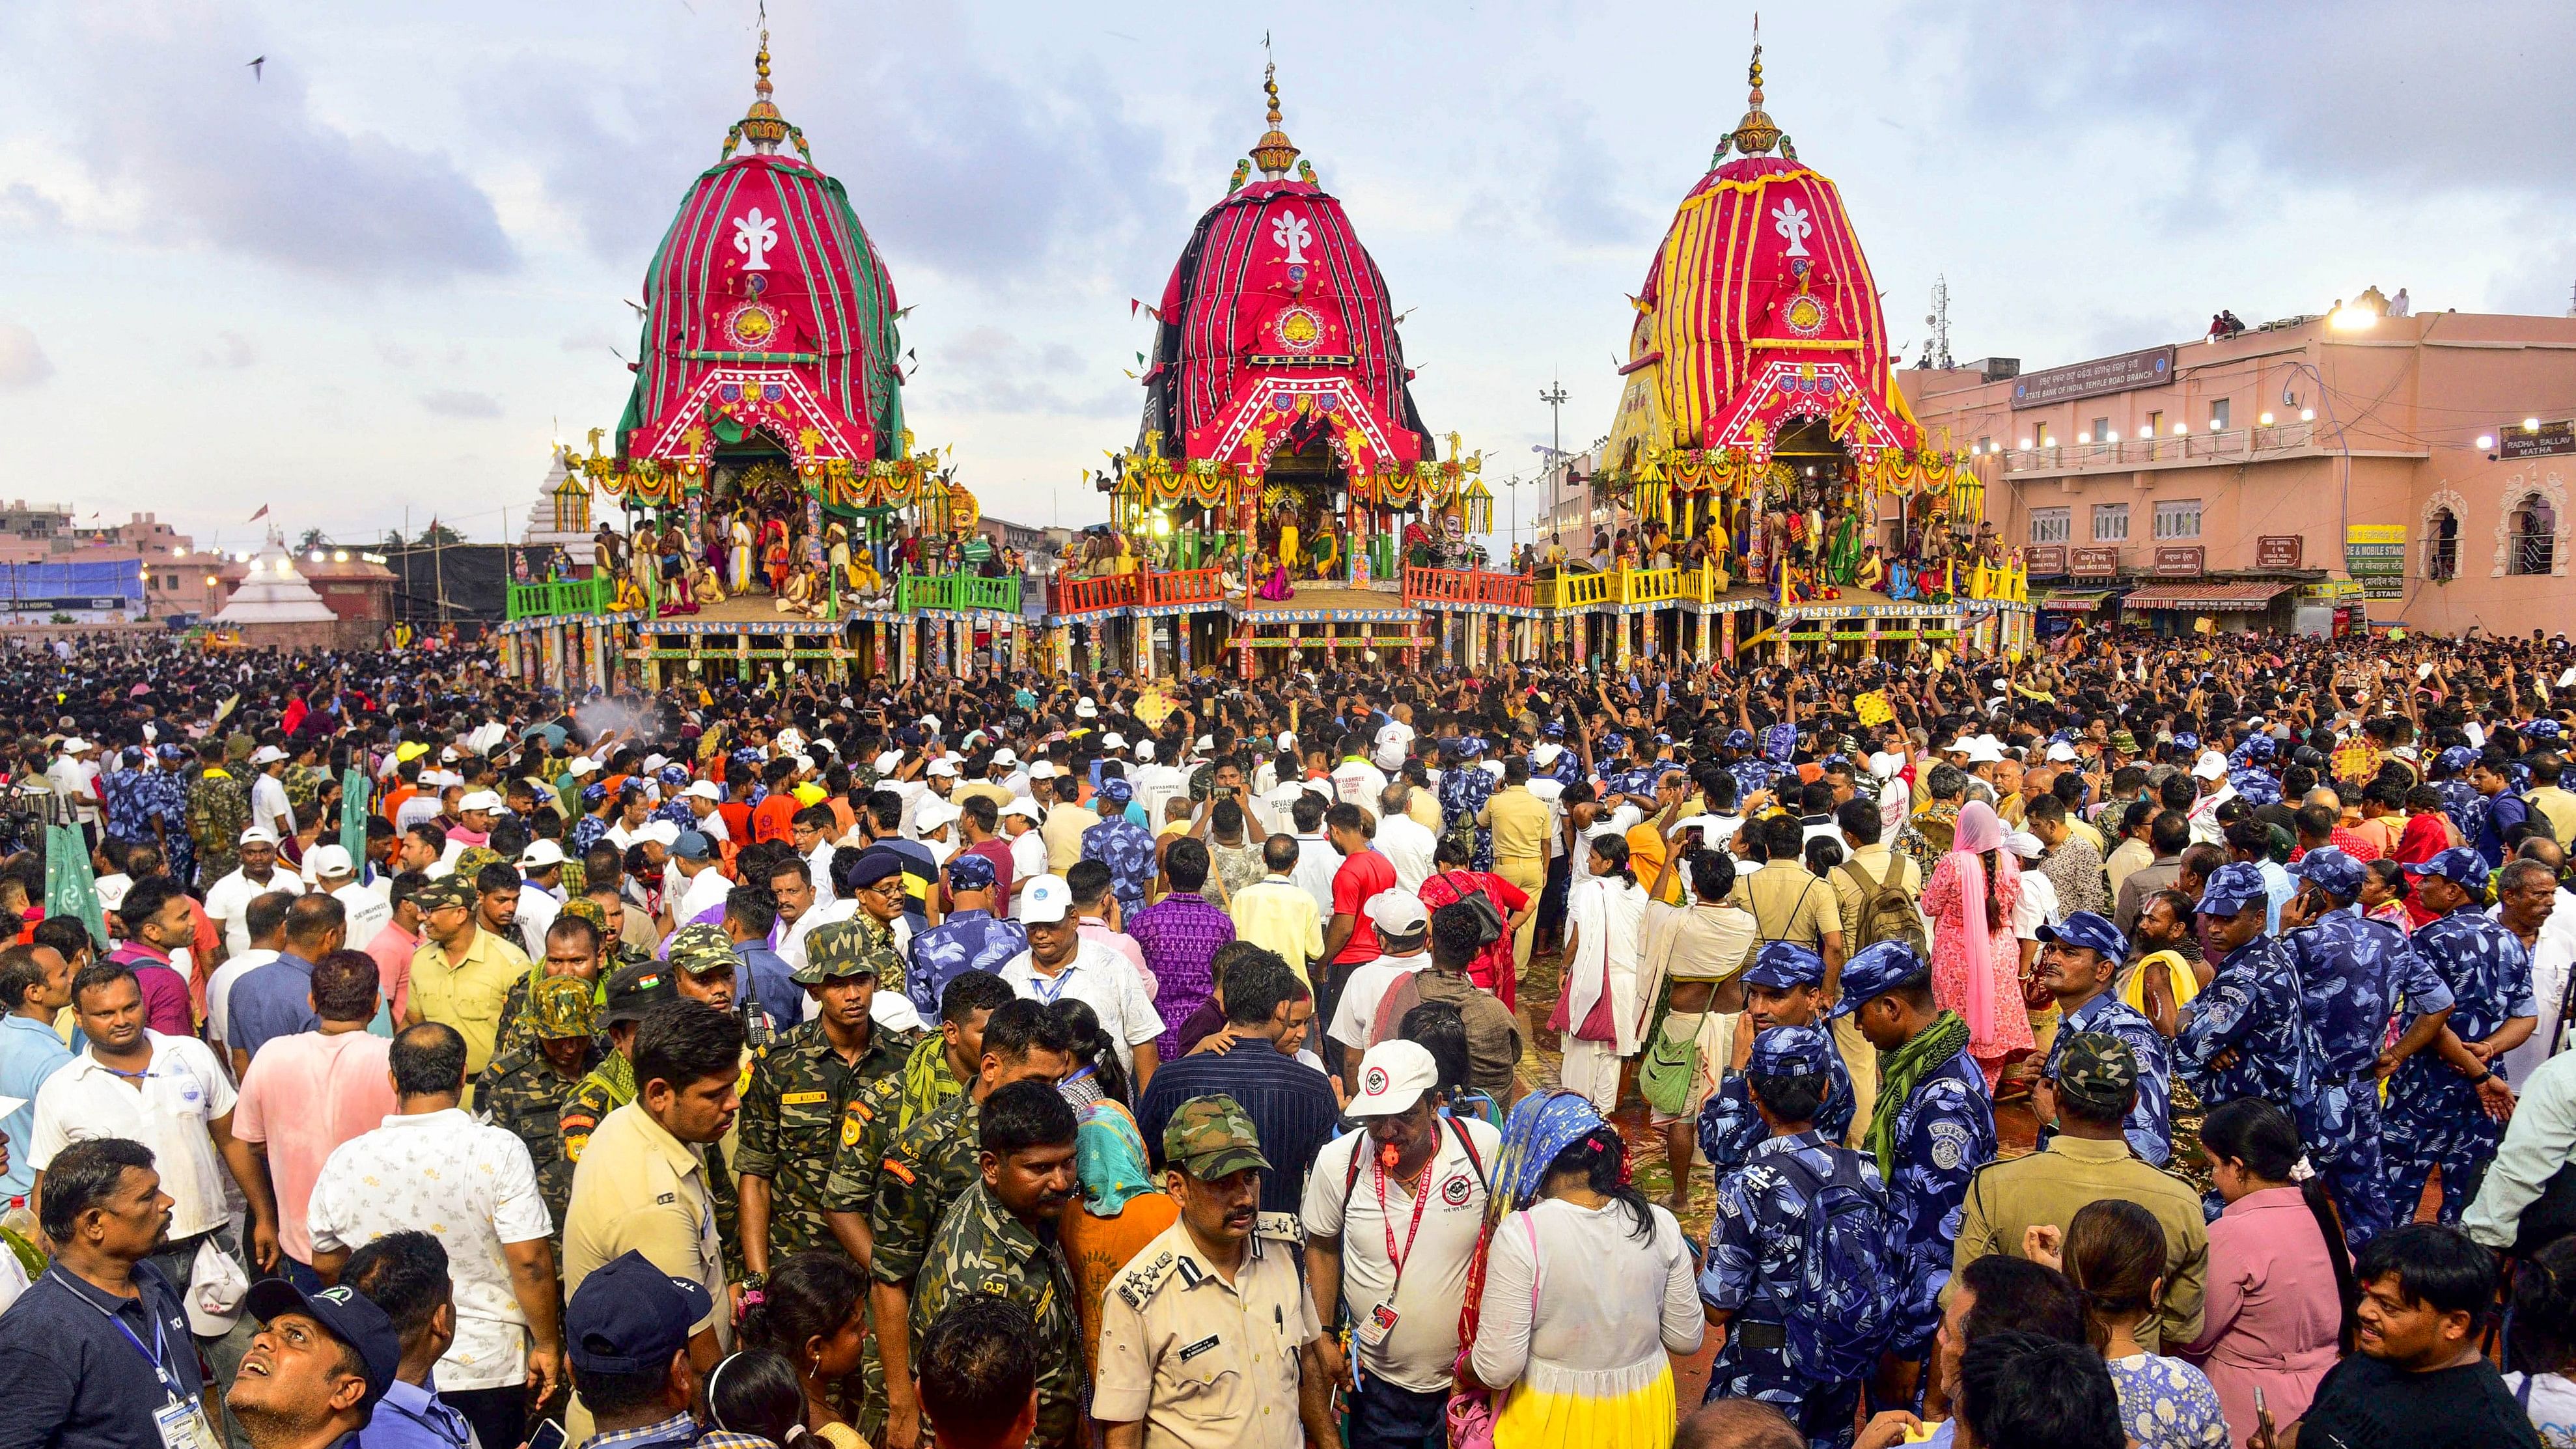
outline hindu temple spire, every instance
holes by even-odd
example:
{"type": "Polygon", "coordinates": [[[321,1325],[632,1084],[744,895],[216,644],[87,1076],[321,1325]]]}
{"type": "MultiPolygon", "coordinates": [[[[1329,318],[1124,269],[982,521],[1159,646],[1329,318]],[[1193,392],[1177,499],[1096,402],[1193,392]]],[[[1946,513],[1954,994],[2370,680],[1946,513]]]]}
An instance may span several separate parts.
{"type": "Polygon", "coordinates": [[[811,159],[800,129],[787,122],[774,102],[770,68],[769,38],[763,5],[759,44],[755,59],[755,97],[744,117],[729,128],[723,155],[730,159],[738,145],[748,140],[756,154],[775,155],[782,142],[792,142],[801,158],[811,159]]]}
{"type": "Polygon", "coordinates": [[[1287,175],[1299,152],[1281,129],[1282,121],[1274,64],[1265,65],[1265,89],[1267,100],[1267,129],[1251,151],[1251,158],[1267,180],[1279,180],[1287,175]]]}
{"type": "Polygon", "coordinates": [[[1755,39],[1748,71],[1748,109],[1731,136],[1732,144],[1739,154],[1750,157],[1768,153],[1780,140],[1781,131],[1763,109],[1764,99],[1761,57],[1762,47],[1758,41],[1758,16],[1755,23],[1755,39]]]}

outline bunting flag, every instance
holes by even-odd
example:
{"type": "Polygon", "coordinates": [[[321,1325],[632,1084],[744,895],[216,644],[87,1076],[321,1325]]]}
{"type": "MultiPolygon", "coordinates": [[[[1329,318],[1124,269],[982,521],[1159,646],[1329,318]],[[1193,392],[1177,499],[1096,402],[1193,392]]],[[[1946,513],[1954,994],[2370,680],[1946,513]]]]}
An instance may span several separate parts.
{"type": "Polygon", "coordinates": [[[267,515],[270,511],[268,505],[263,504],[247,521],[257,521],[267,515]]]}

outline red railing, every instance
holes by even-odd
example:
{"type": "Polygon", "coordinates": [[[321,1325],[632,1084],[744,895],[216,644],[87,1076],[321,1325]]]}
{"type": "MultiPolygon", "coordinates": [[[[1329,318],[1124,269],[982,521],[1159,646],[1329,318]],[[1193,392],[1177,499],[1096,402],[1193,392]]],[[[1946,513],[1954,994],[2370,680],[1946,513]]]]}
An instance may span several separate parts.
{"type": "Polygon", "coordinates": [[[1218,569],[1210,567],[1188,571],[1151,573],[1144,575],[1144,604],[1148,606],[1218,602],[1225,596],[1218,569]]]}
{"type": "Polygon", "coordinates": [[[1077,614],[1133,605],[1138,597],[1138,575],[1130,573],[1081,579],[1057,578],[1051,581],[1051,612],[1059,614],[1077,614]]]}
{"type": "Polygon", "coordinates": [[[1408,566],[1404,572],[1403,597],[1408,604],[1434,604],[1520,608],[1535,608],[1535,580],[1527,576],[1478,570],[1472,571],[1446,570],[1408,566]]]}

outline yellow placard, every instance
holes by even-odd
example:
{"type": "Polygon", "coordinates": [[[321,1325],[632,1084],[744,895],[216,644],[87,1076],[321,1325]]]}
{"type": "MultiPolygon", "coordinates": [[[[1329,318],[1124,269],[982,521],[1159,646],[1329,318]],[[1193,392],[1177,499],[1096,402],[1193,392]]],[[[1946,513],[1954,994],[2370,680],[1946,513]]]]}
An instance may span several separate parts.
{"type": "Polygon", "coordinates": [[[2339,749],[2333,757],[2332,768],[2334,777],[2341,780],[2366,780],[2375,773],[2376,763],[2372,750],[2365,746],[2354,745],[2339,749]]]}
{"type": "Polygon", "coordinates": [[[1863,726],[1875,726],[1891,722],[1896,718],[1891,704],[1883,690],[1867,692],[1856,697],[1854,701],[1857,719],[1863,726]]]}
{"type": "Polygon", "coordinates": [[[1177,706],[1158,688],[1149,688],[1140,695],[1132,711],[1135,717],[1150,729],[1159,729],[1162,724],[1174,711],[1177,706]]]}

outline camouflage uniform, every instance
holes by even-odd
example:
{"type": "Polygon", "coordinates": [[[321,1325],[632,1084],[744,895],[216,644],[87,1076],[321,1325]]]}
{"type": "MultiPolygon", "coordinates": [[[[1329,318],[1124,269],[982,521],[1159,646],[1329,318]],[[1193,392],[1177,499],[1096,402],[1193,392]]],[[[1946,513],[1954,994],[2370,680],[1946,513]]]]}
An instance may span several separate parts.
{"type": "MultiPolygon", "coordinates": [[[[495,1125],[511,1131],[525,1143],[553,1222],[558,1246],[569,1201],[572,1166],[562,1154],[561,1118],[581,1080],[601,1063],[605,1054],[591,1037],[597,1009],[590,984],[573,977],[548,978],[536,992],[535,1029],[526,1041],[497,1053],[477,1080],[475,1101],[495,1125]],[[539,1041],[580,1037],[587,1042],[580,1075],[568,1078],[542,1053],[539,1041]]],[[[525,992],[524,979],[516,989],[525,992]]]]}
{"type": "MultiPolygon", "coordinates": [[[[281,783],[298,826],[311,822],[314,818],[324,777],[323,772],[317,767],[300,763],[289,763],[281,773],[281,783]]],[[[326,834],[331,823],[326,821],[326,834]]]]}
{"type": "MultiPolygon", "coordinates": [[[[870,1273],[880,1282],[908,1286],[920,1267],[925,1246],[947,1205],[981,1177],[977,1150],[980,1114],[942,1059],[944,1039],[931,1035],[916,1045],[903,1070],[880,1076],[849,1102],[843,1117],[839,1147],[820,1202],[825,1212],[854,1212],[867,1217],[874,1245],[870,1273]],[[928,1110],[916,1099],[906,1120],[907,1080],[943,1098],[928,1110]],[[901,1271],[888,1272],[890,1251],[901,1271]],[[912,1225],[898,1233],[898,1218],[912,1225]]],[[[884,1372],[873,1332],[865,1344],[860,1372],[863,1388],[856,1428],[870,1443],[881,1442],[887,1404],[884,1372]]]]}
{"type": "MultiPolygon", "coordinates": [[[[772,1186],[768,1261],[835,1243],[825,1223],[826,1193],[839,1143],[857,1133],[851,1113],[863,1091],[878,1079],[898,1074],[912,1047],[912,1037],[872,1029],[865,1049],[855,1061],[845,1061],[832,1044],[821,1021],[808,1021],[785,1032],[775,1043],[756,1052],[737,1124],[736,1172],[769,1180],[772,1186]]],[[[799,985],[814,986],[829,979],[878,975],[879,965],[861,933],[842,922],[817,929],[810,940],[806,964],[793,975],[799,985]]]]}
{"type": "Polygon", "coordinates": [[[1081,1442],[1084,1359],[1074,1285],[1051,1222],[1032,1230],[986,1190],[979,1176],[949,1210],[929,1242],[912,1299],[910,1321],[913,1344],[920,1344],[943,1309],[966,1298],[984,1294],[1010,1299],[1029,1311],[1036,1325],[1038,1407],[1035,1436],[1028,1442],[1044,1449],[1070,1449],[1081,1442]]]}
{"type": "Polygon", "coordinates": [[[239,866],[239,839],[250,823],[247,793],[226,770],[211,767],[203,772],[189,789],[185,822],[198,865],[200,890],[229,874],[239,866]]]}

